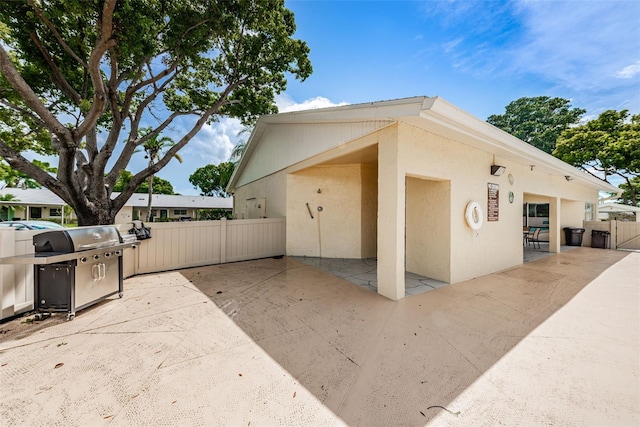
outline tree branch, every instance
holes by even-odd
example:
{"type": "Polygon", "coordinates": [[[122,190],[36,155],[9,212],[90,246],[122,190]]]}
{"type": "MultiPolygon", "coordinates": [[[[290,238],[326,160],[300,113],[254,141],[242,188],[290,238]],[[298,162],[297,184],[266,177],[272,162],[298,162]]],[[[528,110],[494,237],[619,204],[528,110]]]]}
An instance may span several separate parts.
{"type": "Polygon", "coordinates": [[[68,82],[61,72],[59,68],[44,46],[35,32],[30,32],[30,38],[38,49],[48,65],[50,70],[52,71],[53,80],[62,91],[73,100],[76,105],[80,104],[81,97],[68,82]]]}
{"type": "Polygon", "coordinates": [[[11,85],[20,95],[26,104],[45,124],[48,129],[59,137],[66,145],[72,141],[72,136],[70,130],[60,123],[57,119],[42,103],[40,99],[22,77],[15,68],[2,44],[0,44],[0,71],[11,85]]]}
{"type": "Polygon", "coordinates": [[[74,52],[60,35],[55,27],[51,22],[44,14],[41,9],[36,6],[33,0],[28,0],[28,2],[34,10],[37,15],[51,32],[54,36],[57,41],[70,56],[83,67],[87,69],[88,64],[74,52]]]}
{"type": "Polygon", "coordinates": [[[103,113],[106,102],[106,92],[100,67],[101,61],[104,54],[110,49],[116,45],[116,41],[112,39],[113,25],[112,21],[116,0],[105,0],[102,15],[102,24],[100,27],[102,31],[90,56],[88,69],[94,90],[93,102],[91,107],[85,116],[84,121],[76,128],[76,138],[82,138],[92,128],[103,113]]]}
{"type": "Polygon", "coordinates": [[[0,155],[10,166],[10,167],[27,175],[46,188],[50,190],[60,197],[69,204],[71,200],[67,191],[61,182],[11,148],[4,141],[0,141],[0,155]]]}
{"type": "Polygon", "coordinates": [[[46,128],[46,124],[36,115],[30,111],[26,109],[16,105],[10,102],[4,98],[0,98],[0,103],[24,116],[25,116],[32,120],[39,126],[46,128]]]}

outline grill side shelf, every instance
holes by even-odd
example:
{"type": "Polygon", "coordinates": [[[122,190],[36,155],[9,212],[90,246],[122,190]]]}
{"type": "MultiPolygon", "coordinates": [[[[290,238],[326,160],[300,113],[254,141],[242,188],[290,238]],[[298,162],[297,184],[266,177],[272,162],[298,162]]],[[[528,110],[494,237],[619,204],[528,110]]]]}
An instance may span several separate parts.
{"type": "Polygon", "coordinates": [[[12,264],[35,265],[44,265],[57,263],[81,258],[82,257],[89,257],[96,254],[101,255],[107,252],[135,247],[137,245],[130,243],[119,244],[96,249],[65,253],[53,252],[39,252],[17,256],[0,258],[0,264],[12,264]]]}

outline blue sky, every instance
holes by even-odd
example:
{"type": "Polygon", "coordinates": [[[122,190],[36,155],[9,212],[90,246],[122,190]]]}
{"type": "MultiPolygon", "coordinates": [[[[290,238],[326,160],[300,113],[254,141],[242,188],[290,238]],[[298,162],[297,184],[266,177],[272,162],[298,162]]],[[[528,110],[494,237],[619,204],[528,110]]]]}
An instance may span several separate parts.
{"type": "MultiPolygon", "coordinates": [[[[607,109],[627,109],[634,114],[640,113],[640,1],[554,1],[460,1],[454,0],[428,1],[363,1],[286,0],[286,6],[295,13],[298,30],[295,37],[308,42],[314,72],[305,82],[290,80],[286,92],[276,98],[281,112],[287,111],[419,96],[439,96],[483,120],[492,114],[501,114],[508,103],[521,97],[546,96],[570,99],[573,106],[587,109],[585,119],[591,119],[607,109]]],[[[180,153],[185,162],[173,161],[157,175],[172,182],[175,191],[181,194],[198,194],[187,179],[197,168],[226,161],[238,139],[242,128],[238,120],[222,120],[212,126],[206,126],[180,153]]],[[[132,159],[128,169],[135,173],[147,164],[141,153],[132,159]]],[[[176,140],[187,130],[174,123],[175,134],[167,135],[176,140]]]]}
{"type": "MultiPolygon", "coordinates": [[[[503,113],[506,105],[517,98],[543,95],[570,99],[573,106],[587,109],[585,118],[589,119],[608,109],[627,109],[635,114],[640,113],[640,1],[329,1],[288,0],[285,5],[295,13],[297,26],[296,37],[306,41],[310,47],[314,74],[304,82],[290,80],[286,92],[277,98],[281,111],[402,98],[421,95],[442,97],[455,105],[484,120],[490,115],[503,113]]],[[[199,166],[226,161],[241,128],[237,121],[224,120],[215,126],[204,129],[181,153],[185,160],[184,164],[173,162],[158,175],[172,182],[176,191],[186,195],[198,193],[188,182],[188,176],[199,166]]]]}

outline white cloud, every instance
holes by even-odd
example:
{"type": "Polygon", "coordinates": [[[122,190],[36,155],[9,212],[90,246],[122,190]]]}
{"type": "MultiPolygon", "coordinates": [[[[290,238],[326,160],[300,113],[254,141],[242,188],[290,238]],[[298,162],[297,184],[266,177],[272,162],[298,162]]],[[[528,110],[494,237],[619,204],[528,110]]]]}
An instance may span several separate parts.
{"type": "Polygon", "coordinates": [[[198,134],[193,138],[181,152],[182,157],[191,156],[200,158],[206,161],[206,164],[217,164],[223,162],[228,161],[231,153],[235,145],[244,137],[240,134],[244,127],[238,119],[226,119],[226,118],[211,124],[205,124],[198,134]]]}
{"type": "Polygon", "coordinates": [[[442,44],[442,47],[445,52],[446,53],[450,53],[454,51],[463,41],[464,39],[461,37],[456,38],[456,39],[446,42],[442,44]]]}
{"type": "Polygon", "coordinates": [[[288,112],[333,107],[337,106],[348,105],[348,103],[344,102],[335,103],[325,97],[319,96],[308,99],[302,102],[297,102],[287,94],[281,94],[276,97],[276,104],[278,107],[280,113],[288,112]]]}
{"type": "Polygon", "coordinates": [[[630,79],[640,74],[640,61],[637,61],[635,64],[629,65],[623,68],[614,74],[615,77],[623,79],[630,79]]]}
{"type": "Polygon", "coordinates": [[[469,74],[484,80],[498,80],[503,78],[531,80],[552,95],[576,99],[576,105],[594,111],[606,109],[637,109],[640,104],[640,27],[637,20],[640,15],[640,2],[635,0],[585,1],[557,0],[553,1],[467,2],[436,2],[437,8],[427,1],[426,14],[443,25],[445,37],[439,47],[449,59],[451,66],[460,72],[469,74]]]}
{"type": "Polygon", "coordinates": [[[596,89],[604,89],[617,86],[619,83],[611,77],[628,65],[631,58],[640,55],[640,33],[638,29],[637,20],[640,15],[640,3],[625,1],[597,2],[569,2],[565,1],[543,2],[519,2],[519,13],[525,27],[525,38],[517,50],[512,52],[512,56],[520,70],[541,74],[550,80],[575,90],[596,89]]]}

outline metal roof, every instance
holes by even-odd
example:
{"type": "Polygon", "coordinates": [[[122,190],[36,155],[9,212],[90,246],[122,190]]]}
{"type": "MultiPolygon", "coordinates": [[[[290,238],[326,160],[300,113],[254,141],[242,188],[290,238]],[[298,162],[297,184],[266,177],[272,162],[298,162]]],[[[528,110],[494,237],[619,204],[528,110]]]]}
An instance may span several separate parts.
{"type": "MultiPolygon", "coordinates": [[[[232,209],[233,205],[233,198],[224,198],[204,196],[194,196],[174,195],[154,194],[152,197],[152,206],[155,208],[184,208],[207,209],[232,209]]],[[[3,201],[2,204],[21,205],[30,205],[61,206],[67,204],[52,192],[46,189],[31,189],[5,188],[0,190],[0,195],[13,194],[17,200],[13,201],[3,201]]],[[[124,207],[139,207],[146,208],[148,203],[148,194],[144,193],[134,193],[130,199],[125,203],[124,207]]],[[[120,193],[113,193],[114,198],[120,193]]]]}
{"type": "Polygon", "coordinates": [[[601,212],[640,212],[640,207],[637,207],[623,204],[613,203],[606,203],[598,206],[598,211],[601,212]]]}
{"type": "MultiPolygon", "coordinates": [[[[315,125],[321,124],[328,126],[349,123],[371,122],[404,123],[420,128],[437,131],[442,134],[460,137],[460,142],[478,149],[554,174],[558,174],[580,182],[597,190],[615,193],[620,193],[620,189],[582,171],[456,107],[439,97],[430,97],[420,96],[416,97],[293,112],[262,116],[258,121],[247,143],[247,147],[228,185],[228,191],[234,190],[248,166],[259,162],[250,160],[257,149],[270,126],[315,125]]],[[[296,159],[283,167],[279,164],[270,173],[282,170],[306,159],[296,159]]],[[[262,176],[253,176],[256,172],[249,172],[249,182],[267,176],[266,172],[262,172],[262,176]]],[[[283,144],[292,144],[296,141],[282,141],[283,144]]],[[[344,145],[348,140],[336,142],[344,145]]]]}

